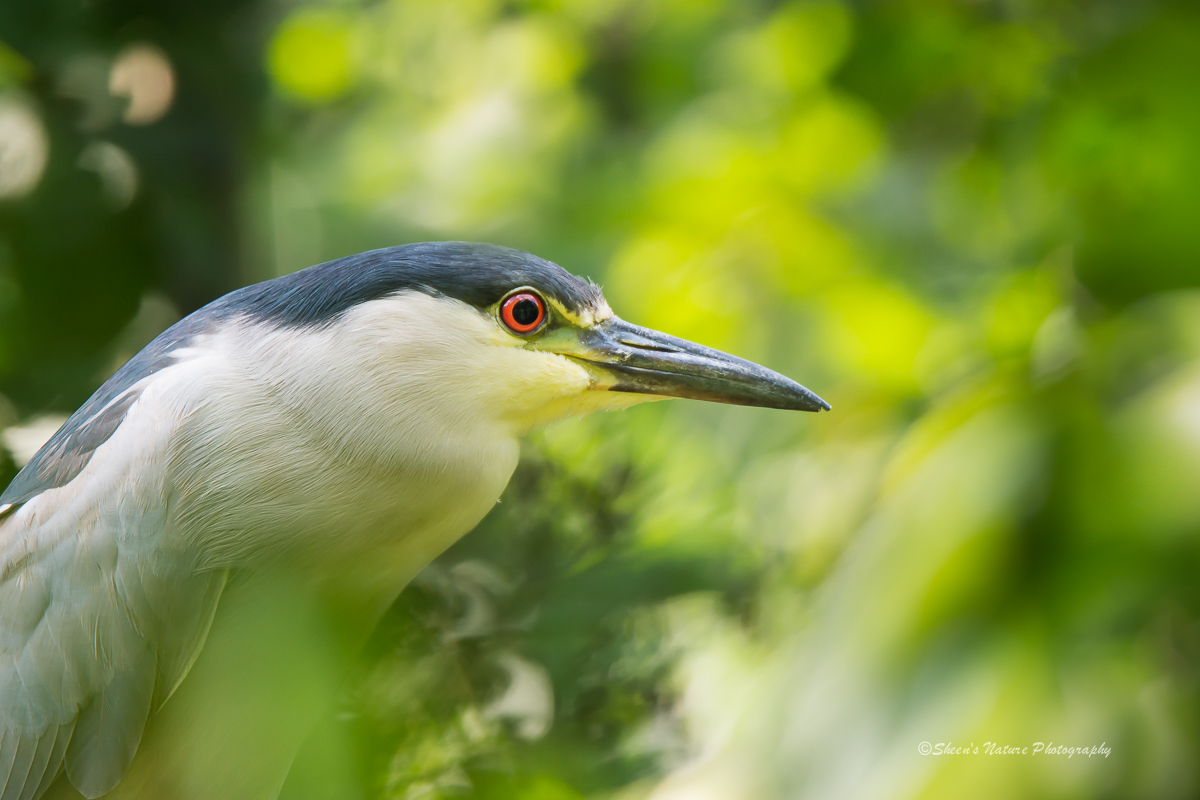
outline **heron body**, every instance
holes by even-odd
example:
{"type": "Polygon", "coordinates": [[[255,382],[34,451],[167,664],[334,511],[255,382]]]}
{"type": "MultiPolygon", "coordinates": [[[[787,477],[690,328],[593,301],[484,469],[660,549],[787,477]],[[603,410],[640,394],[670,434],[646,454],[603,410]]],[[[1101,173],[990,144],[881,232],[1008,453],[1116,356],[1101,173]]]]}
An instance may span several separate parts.
{"type": "Polygon", "coordinates": [[[336,688],[343,667],[402,588],[421,568],[479,522],[496,501],[516,466],[521,435],[556,419],[673,395],[815,411],[825,404],[802,387],[761,367],[619,321],[595,287],[530,254],[481,244],[432,243],[372,251],[234,292],[178,323],[122,368],[55,435],[0,496],[0,800],[36,800],[41,797],[155,797],[263,800],[276,795],[297,750],[336,688]]]}

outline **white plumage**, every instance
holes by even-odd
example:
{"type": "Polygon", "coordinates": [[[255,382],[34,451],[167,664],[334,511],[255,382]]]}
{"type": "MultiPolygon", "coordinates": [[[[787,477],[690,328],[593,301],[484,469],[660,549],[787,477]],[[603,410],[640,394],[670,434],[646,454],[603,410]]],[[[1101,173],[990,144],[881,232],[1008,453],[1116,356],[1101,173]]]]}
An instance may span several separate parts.
{"type": "MultiPolygon", "coordinates": [[[[281,329],[240,319],[202,335],[175,354],[175,363],[147,378],[119,428],[70,484],[41,493],[0,522],[5,581],[0,586],[0,628],[5,659],[0,670],[0,700],[7,740],[0,742],[0,773],[9,759],[36,757],[28,771],[38,782],[56,766],[55,737],[95,692],[120,691],[124,716],[93,723],[86,712],[75,725],[99,724],[92,748],[66,749],[66,774],[85,797],[111,791],[135,751],[156,682],[163,700],[182,679],[203,642],[229,570],[286,568],[290,583],[338,595],[356,608],[362,636],[414,573],[477,523],[498,498],[517,463],[518,438],[556,402],[584,395],[589,381],[584,370],[561,355],[528,352],[492,321],[459,301],[409,292],[359,305],[337,326],[313,330],[281,329]]],[[[640,396],[607,396],[623,406],[640,396]]],[[[187,796],[215,797],[192,789],[187,796]]]]}
{"type": "Polygon", "coordinates": [[[264,800],[276,794],[303,739],[335,690],[343,669],[382,613],[416,572],[477,523],[498,499],[517,463],[519,436],[554,419],[673,394],[812,411],[825,405],[800,385],[754,365],[613,318],[597,289],[528,254],[488,246],[437,243],[374,251],[236,292],[179,323],[131,361],[68,421],[0,497],[0,800],[83,797],[264,800]],[[542,317],[531,331],[501,319],[498,304],[517,290],[542,317]],[[547,286],[544,295],[522,288],[537,279],[547,286]]]}

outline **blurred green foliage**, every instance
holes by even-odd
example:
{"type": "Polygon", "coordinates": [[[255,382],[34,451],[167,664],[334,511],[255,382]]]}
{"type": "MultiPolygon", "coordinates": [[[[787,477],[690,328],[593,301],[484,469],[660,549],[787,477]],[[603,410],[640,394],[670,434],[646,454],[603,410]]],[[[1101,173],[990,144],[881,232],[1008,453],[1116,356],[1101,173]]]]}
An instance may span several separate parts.
{"type": "Polygon", "coordinates": [[[424,239],[475,238],[523,247],[601,281],[621,316],[755,358],[798,378],[834,403],[834,414],[814,417],[673,402],[561,425],[535,437],[500,507],[407,589],[381,626],[340,706],[299,758],[282,797],[730,800],[783,797],[1187,797],[1200,788],[1200,291],[1200,16],[1192,3],[1125,0],[864,0],[855,3],[710,0],[349,0],[338,3],[53,1],[0,4],[0,287],[0,427],[76,407],[116,365],[178,316],[237,286],[366,248],[424,239]],[[1109,757],[920,756],[920,742],[1108,745],[1109,757]]]}

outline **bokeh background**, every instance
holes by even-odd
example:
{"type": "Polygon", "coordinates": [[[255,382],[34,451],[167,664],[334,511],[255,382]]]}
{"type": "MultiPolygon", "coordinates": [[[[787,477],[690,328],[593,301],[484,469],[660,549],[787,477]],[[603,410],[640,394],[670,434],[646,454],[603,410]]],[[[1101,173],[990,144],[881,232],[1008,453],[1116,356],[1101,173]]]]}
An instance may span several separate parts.
{"type": "Polygon", "coordinates": [[[282,798],[678,799],[1195,797],[1200,787],[1200,14],[1193,3],[1122,0],[742,0],[362,0],[309,4],[264,0],[45,0],[0,3],[0,484],[118,364],[176,319],[233,288],[367,248],[431,239],[482,239],[530,250],[599,281],[622,317],[751,357],[799,379],[833,403],[833,414],[809,415],[672,402],[562,424],[534,437],[502,502],[484,524],[423,573],[389,612],[339,703],[299,757],[282,798]],[[1108,755],[920,755],[920,743],[1107,746],[1108,755]]]}

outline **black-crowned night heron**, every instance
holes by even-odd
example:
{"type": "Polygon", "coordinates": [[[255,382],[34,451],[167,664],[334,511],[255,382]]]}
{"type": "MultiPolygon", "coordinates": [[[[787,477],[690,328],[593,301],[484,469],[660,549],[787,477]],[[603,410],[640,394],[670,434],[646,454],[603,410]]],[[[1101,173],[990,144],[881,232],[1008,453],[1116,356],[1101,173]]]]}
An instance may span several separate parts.
{"type": "Polygon", "coordinates": [[[430,242],[363,253],[233,292],[179,322],[121,368],[36,454],[0,498],[0,800],[106,796],[182,800],[263,800],[276,794],[302,741],[324,707],[341,669],[406,583],[427,563],[476,524],[497,500],[517,464],[519,436],[546,422],[666,396],[815,412],[829,405],[792,380],[752,363],[614,317],[597,287],[525,252],[479,244],[430,242]]]}

